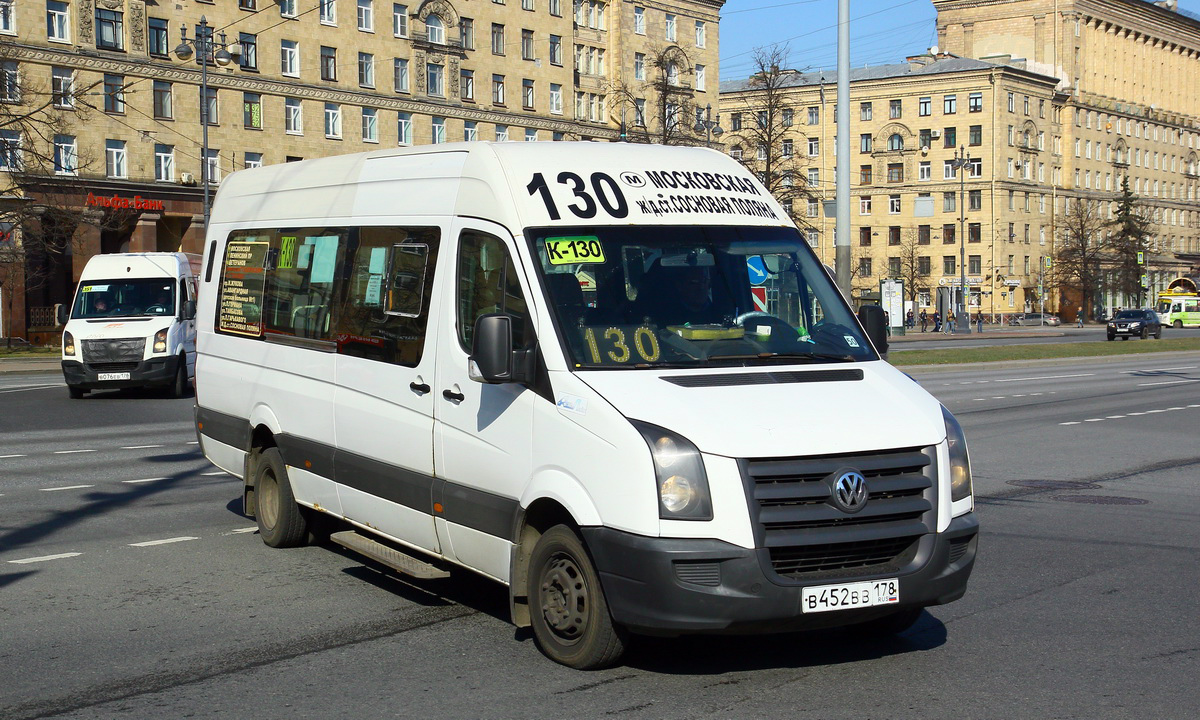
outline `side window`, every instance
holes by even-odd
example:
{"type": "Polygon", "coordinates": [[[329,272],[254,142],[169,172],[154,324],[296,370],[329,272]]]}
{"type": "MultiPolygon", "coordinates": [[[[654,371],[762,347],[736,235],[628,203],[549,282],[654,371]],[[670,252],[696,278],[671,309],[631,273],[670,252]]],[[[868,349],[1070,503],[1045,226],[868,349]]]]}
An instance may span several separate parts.
{"type": "Polygon", "coordinates": [[[515,267],[502,241],[497,237],[478,231],[466,230],[460,237],[457,277],[457,321],[461,347],[467,352],[471,352],[475,320],[482,315],[492,313],[504,313],[513,318],[513,334],[514,350],[526,346],[531,330],[526,301],[523,295],[515,267]]]}
{"type": "Polygon", "coordinates": [[[334,336],[339,353],[412,367],[418,366],[423,353],[440,232],[435,228],[365,227],[352,234],[348,256],[348,282],[336,321],[334,336]]]}
{"type": "Polygon", "coordinates": [[[266,331],[310,339],[328,340],[333,326],[333,297],[337,270],[341,264],[348,233],[346,229],[304,228],[281,230],[273,234],[268,265],[274,267],[266,293],[262,320],[266,331]]]}

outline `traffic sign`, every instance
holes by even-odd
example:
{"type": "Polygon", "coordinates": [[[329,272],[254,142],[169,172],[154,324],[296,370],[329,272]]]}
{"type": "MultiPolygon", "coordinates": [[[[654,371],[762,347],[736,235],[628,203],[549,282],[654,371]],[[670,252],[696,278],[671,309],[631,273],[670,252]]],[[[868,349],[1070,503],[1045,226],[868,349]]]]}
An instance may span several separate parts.
{"type": "Polygon", "coordinates": [[[754,304],[754,310],[761,312],[767,312],[767,295],[765,287],[757,286],[751,288],[752,297],[754,304]]]}
{"type": "Polygon", "coordinates": [[[768,273],[765,264],[761,256],[751,256],[747,258],[747,264],[749,279],[752,285],[761,285],[767,281],[768,273]]]}

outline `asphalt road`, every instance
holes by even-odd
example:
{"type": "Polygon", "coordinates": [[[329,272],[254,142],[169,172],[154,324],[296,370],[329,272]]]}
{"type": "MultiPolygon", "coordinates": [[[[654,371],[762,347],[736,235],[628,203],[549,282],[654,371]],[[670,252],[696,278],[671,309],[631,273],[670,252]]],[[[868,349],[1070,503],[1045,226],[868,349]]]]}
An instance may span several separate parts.
{"type": "Polygon", "coordinates": [[[728,638],[642,639],[619,667],[589,674],[568,670],[543,659],[529,636],[508,624],[505,590],[465,572],[444,581],[417,583],[366,566],[356,557],[330,546],[271,551],[253,534],[253,522],[239,515],[240,482],[216,472],[196,451],[189,401],[102,393],[71,402],[57,375],[0,375],[0,705],[1,718],[327,718],[331,717],[928,718],[1190,718],[1200,714],[1200,613],[1196,613],[1200,541],[1200,353],[1171,353],[1147,357],[915,370],[911,374],[958,415],[968,435],[983,533],[979,560],[966,598],[929,611],[914,628],[898,638],[865,640],[843,632],[728,638]]]}
{"type": "MultiPolygon", "coordinates": [[[[1072,325],[1056,327],[1012,327],[986,326],[983,334],[977,334],[973,329],[970,335],[947,335],[909,331],[903,338],[894,338],[889,351],[966,348],[984,345],[1051,344],[1095,341],[1106,342],[1106,328],[1101,325],[1088,325],[1081,329],[1072,325]]],[[[1180,329],[1164,328],[1163,339],[1200,337],[1200,328],[1186,328],[1180,329]]],[[[1140,340],[1125,341],[1117,340],[1113,342],[1140,342],[1140,340]]]]}

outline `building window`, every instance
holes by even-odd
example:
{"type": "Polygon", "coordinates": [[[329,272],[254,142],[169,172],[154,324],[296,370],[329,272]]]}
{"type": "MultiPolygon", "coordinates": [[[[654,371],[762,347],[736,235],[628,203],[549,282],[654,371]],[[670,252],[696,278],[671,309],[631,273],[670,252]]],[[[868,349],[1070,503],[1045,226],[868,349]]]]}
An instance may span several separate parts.
{"type": "Polygon", "coordinates": [[[868,226],[859,227],[859,247],[869,247],[872,243],[872,228],[868,226]]]}
{"type": "Polygon", "coordinates": [[[931,180],[931,162],[927,161],[920,161],[918,168],[918,181],[927,181],[931,180]]]}
{"type": "Polygon", "coordinates": [[[95,20],[96,30],[96,45],[97,49],[123,50],[124,37],[123,22],[123,13],[118,11],[97,8],[95,20]]]}
{"type": "Polygon", "coordinates": [[[522,29],[521,34],[521,51],[523,60],[534,60],[534,31],[527,29],[522,29]]]}
{"type": "Polygon", "coordinates": [[[55,0],[48,0],[46,4],[47,24],[47,39],[51,41],[70,42],[69,4],[55,0]]]}
{"type": "Polygon", "coordinates": [[[890,163],[887,167],[887,183],[900,183],[904,182],[904,167],[903,163],[890,163]]]}
{"type": "Polygon", "coordinates": [[[257,36],[249,33],[239,33],[239,41],[242,51],[238,59],[240,67],[245,70],[258,70],[257,57],[257,36]]]}
{"type": "Polygon", "coordinates": [[[889,214],[899,214],[901,211],[901,195],[889,195],[889,214]]]}
{"type": "Polygon", "coordinates": [[[496,125],[494,137],[496,142],[506,142],[509,140],[508,131],[508,127],[504,125],[496,125]]]}
{"type": "Polygon", "coordinates": [[[430,43],[442,45],[446,43],[445,27],[441,18],[435,15],[429,15],[425,21],[427,38],[430,43]]]}
{"type": "Polygon", "coordinates": [[[397,92],[410,92],[409,70],[409,60],[401,58],[394,58],[394,90],[397,92]]]}
{"type": "Polygon", "coordinates": [[[809,138],[807,143],[808,147],[808,157],[818,157],[820,153],[819,148],[819,138],[809,138]]]}
{"type": "MultiPolygon", "coordinates": [[[[549,60],[552,65],[559,66],[563,66],[563,61],[562,40],[560,35],[549,35],[549,60]]],[[[642,77],[637,79],[644,79],[644,70],[642,77]]],[[[644,62],[644,54],[643,57],[643,64],[644,62]]]]}
{"type": "Polygon", "coordinates": [[[333,103],[325,103],[324,108],[324,125],[325,137],[331,139],[340,139],[342,135],[341,116],[341,112],[340,105],[333,103]]]}
{"type": "Polygon", "coordinates": [[[219,154],[219,149],[210,149],[204,161],[204,165],[207,170],[207,178],[210,185],[220,183],[220,177],[219,154]]]}
{"type": "Polygon", "coordinates": [[[954,212],[957,206],[956,201],[957,196],[955,192],[943,192],[943,212],[954,212]]]}
{"type": "Polygon", "coordinates": [[[408,14],[407,5],[401,4],[393,4],[393,34],[397,37],[408,37],[409,33],[408,14]]]}
{"type": "Polygon", "coordinates": [[[76,139],[73,135],[54,135],[54,154],[53,161],[55,174],[62,175],[76,175],[78,168],[78,157],[76,139]]]}
{"type": "Polygon", "coordinates": [[[1010,91],[1007,95],[1007,111],[1011,113],[1015,112],[1015,94],[1010,91]]]}
{"type": "Polygon", "coordinates": [[[967,228],[968,230],[968,243],[977,243],[981,242],[981,223],[969,223],[967,228]]]}
{"type": "Polygon", "coordinates": [[[397,127],[398,141],[399,145],[412,145],[413,140],[412,125],[412,119],[411,114],[401,111],[398,115],[398,123],[397,127]]]}
{"type": "Polygon", "coordinates": [[[433,63],[427,63],[426,67],[427,83],[427,91],[428,95],[436,97],[444,97],[445,93],[444,65],[433,63]]]}
{"type": "Polygon", "coordinates": [[[672,42],[676,41],[676,15],[669,13],[665,14],[665,40],[672,42]]]}
{"type": "MultiPolygon", "coordinates": [[[[784,108],[782,111],[782,126],[786,128],[792,126],[794,122],[794,110],[791,108],[784,108]]],[[[765,117],[764,119],[764,125],[765,123],[765,117]]]]}
{"type": "Polygon", "coordinates": [[[116,140],[110,139],[106,141],[106,176],[110,178],[125,178],[128,176],[126,142],[122,140],[116,140]]]}
{"type": "Polygon", "coordinates": [[[970,93],[968,97],[968,106],[969,112],[982,112],[983,108],[983,102],[982,93],[976,92],[974,93],[970,93]]]}
{"type": "Polygon", "coordinates": [[[646,106],[646,102],[644,98],[636,98],[634,101],[634,124],[638,127],[645,127],[646,123],[646,114],[645,110],[646,106]]]}
{"type": "Polygon", "coordinates": [[[365,87],[373,88],[375,84],[374,73],[374,59],[372,54],[360,52],[358,55],[358,81],[360,86],[365,87]]]}
{"type": "Polygon", "coordinates": [[[634,7],[634,24],[633,29],[636,34],[645,35],[646,33],[645,10],[641,7],[634,7]]]}
{"type": "Polygon", "coordinates": [[[289,134],[302,134],[303,130],[302,113],[301,101],[296,98],[285,98],[285,132],[289,134]]]}
{"type": "Polygon", "coordinates": [[[968,210],[977,211],[982,209],[982,190],[972,190],[968,192],[968,210]]]}
{"type": "MultiPolygon", "coordinates": [[[[919,256],[917,264],[919,276],[929,275],[931,271],[931,258],[928,256],[919,256]]],[[[928,291],[922,291],[919,305],[926,306],[930,305],[929,295],[928,291]]]]}
{"type": "Polygon", "coordinates": [[[903,138],[898,132],[889,136],[888,143],[888,151],[899,151],[904,149],[904,143],[903,138]]]}
{"type": "Polygon", "coordinates": [[[872,174],[872,166],[868,165],[862,165],[860,168],[860,185],[871,185],[873,181],[872,174]]]}
{"type": "Polygon", "coordinates": [[[378,125],[377,110],[374,108],[363,108],[361,122],[362,138],[364,142],[378,143],[378,125]]]}
{"type": "Polygon", "coordinates": [[[433,117],[431,121],[431,140],[432,144],[441,144],[446,142],[445,118],[439,117],[433,117]]]}
{"type": "Polygon", "coordinates": [[[702,64],[696,64],[694,67],[695,89],[702,92],[706,90],[706,67],[702,64]]]}
{"type": "Polygon", "coordinates": [[[902,116],[902,101],[899,99],[894,99],[889,101],[889,115],[890,119],[900,119],[902,116]]]}
{"type": "Polygon", "coordinates": [[[918,115],[921,117],[926,117],[931,115],[931,97],[920,97],[918,103],[918,115]]]}
{"type": "Polygon", "coordinates": [[[474,121],[464,121],[464,128],[463,141],[470,142],[478,141],[478,132],[477,123],[474,121]]]}
{"type": "Polygon", "coordinates": [[[869,133],[860,134],[860,153],[870,153],[872,150],[872,137],[869,133]]]}
{"type": "Polygon", "coordinates": [[[328,46],[322,46],[320,49],[320,72],[322,80],[331,81],[336,81],[337,62],[336,57],[336,49],[328,46]]]}
{"type": "Polygon", "coordinates": [[[534,81],[531,79],[522,79],[522,105],[523,109],[530,110],[534,109],[534,81]]]}
{"type": "Polygon", "coordinates": [[[957,266],[956,257],[952,255],[943,256],[943,275],[954,275],[957,271],[957,266]]]}
{"type": "Polygon", "coordinates": [[[872,103],[868,102],[860,103],[860,121],[871,121],[873,112],[872,109],[872,103]]]}
{"type": "Polygon", "coordinates": [[[860,196],[860,215],[870,215],[872,212],[872,200],[871,196],[860,196]]]}
{"type": "Polygon", "coordinates": [[[299,49],[297,41],[289,40],[281,40],[281,74],[285,76],[294,77],[299,77],[299,49]]]}
{"type": "Polygon", "coordinates": [[[562,84],[550,83],[549,106],[549,112],[555,115],[559,115],[563,114],[563,109],[562,84]]]}
{"type": "Polygon", "coordinates": [[[956,136],[956,127],[948,127],[943,129],[944,147],[947,148],[955,148],[957,143],[956,136]]]}
{"type": "Polygon", "coordinates": [[[969,158],[967,167],[968,171],[968,177],[973,178],[981,178],[983,174],[982,165],[982,158],[969,158]]]}
{"type": "Polygon", "coordinates": [[[281,17],[294,17],[297,15],[296,6],[296,0],[277,0],[280,8],[280,13],[281,17]]]}
{"type": "Polygon", "coordinates": [[[319,0],[319,19],[322,24],[332,25],[336,25],[336,0],[319,0]]]}
{"type": "Polygon", "coordinates": [[[954,244],[956,241],[956,226],[950,222],[942,226],[942,234],[943,244],[954,244]]]}
{"type": "Polygon", "coordinates": [[[492,74],[492,100],[495,105],[505,105],[505,92],[504,75],[492,74]]]}
{"type": "Polygon", "coordinates": [[[262,109],[261,96],[256,93],[243,93],[243,126],[247,129],[262,129],[262,109]]]}
{"type": "Polygon", "coordinates": [[[160,144],[156,144],[154,149],[155,157],[155,180],[165,182],[173,182],[175,179],[174,166],[174,148],[172,145],[160,144]]]}
{"type": "Polygon", "coordinates": [[[859,271],[858,273],[860,277],[868,277],[872,276],[872,257],[859,257],[859,271]]]}
{"type": "Polygon", "coordinates": [[[206,124],[211,126],[218,124],[219,120],[218,89],[209,87],[204,107],[204,116],[206,124]]]}
{"type": "Polygon", "coordinates": [[[52,104],[58,108],[69,108],[74,107],[74,70],[67,68],[53,67],[52,72],[52,104]]]}
{"type": "Polygon", "coordinates": [[[814,125],[818,125],[820,121],[820,113],[818,107],[810,107],[808,110],[808,125],[812,126],[814,125]]]}
{"type": "Polygon", "coordinates": [[[474,75],[474,70],[462,69],[460,72],[460,96],[465,101],[475,101],[474,75]]]}
{"type": "Polygon", "coordinates": [[[124,76],[105,74],[103,79],[104,97],[104,111],[110,113],[125,113],[124,76]]]}
{"type": "Polygon", "coordinates": [[[168,57],[170,50],[168,44],[169,40],[168,33],[168,20],[153,17],[148,19],[147,40],[147,51],[149,55],[156,57],[168,57]]]}
{"type": "Polygon", "coordinates": [[[238,0],[238,5],[239,9],[247,10],[252,11],[257,10],[257,0],[238,0]]]}
{"type": "Polygon", "coordinates": [[[245,152],[244,154],[243,167],[247,169],[263,167],[263,154],[258,152],[245,152]]]}
{"type": "Polygon", "coordinates": [[[526,128],[524,132],[524,140],[527,142],[536,142],[538,139],[538,134],[536,129],[532,128],[526,128]]]}
{"type": "Polygon", "coordinates": [[[13,61],[3,61],[0,65],[0,102],[9,103],[20,103],[20,75],[18,64],[13,61]]]}
{"type": "Polygon", "coordinates": [[[943,97],[944,103],[944,114],[956,114],[956,95],[947,95],[943,97]]]}
{"type": "Polygon", "coordinates": [[[982,144],[982,125],[971,125],[969,128],[969,145],[974,146],[978,146],[982,144]]]}
{"type": "Polygon", "coordinates": [[[15,22],[15,10],[14,6],[15,0],[0,0],[0,32],[5,33],[16,33],[15,22]]]}
{"type": "Polygon", "coordinates": [[[470,50],[475,50],[474,29],[473,18],[460,17],[459,25],[460,41],[463,49],[470,50]]]}
{"type": "Polygon", "coordinates": [[[504,55],[504,25],[496,23],[491,24],[491,41],[492,53],[496,55],[504,55]]]}
{"type": "Polygon", "coordinates": [[[373,0],[357,0],[357,26],[360,31],[373,32],[373,0]]]}
{"type": "MultiPolygon", "coordinates": [[[[809,168],[807,172],[808,186],[811,188],[817,188],[820,184],[820,172],[819,168],[809,168]]],[[[760,150],[765,150],[765,149],[760,146],[760,150]]]]}
{"type": "Polygon", "coordinates": [[[970,255],[968,258],[968,273],[972,275],[978,275],[982,273],[982,259],[980,255],[970,255]]]}
{"type": "MultiPolygon", "coordinates": [[[[793,156],[794,152],[794,143],[792,139],[784,139],[781,143],[781,156],[785,158],[789,158],[793,156]]],[[[697,107],[697,113],[699,114],[703,111],[697,107]]]]}

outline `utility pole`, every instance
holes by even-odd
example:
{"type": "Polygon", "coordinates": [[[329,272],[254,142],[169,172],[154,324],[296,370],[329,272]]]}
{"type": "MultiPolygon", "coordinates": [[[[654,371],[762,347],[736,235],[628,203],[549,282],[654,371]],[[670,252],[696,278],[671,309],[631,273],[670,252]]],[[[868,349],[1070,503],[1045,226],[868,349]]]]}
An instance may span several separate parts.
{"type": "Polygon", "coordinates": [[[835,224],[835,275],[837,283],[847,301],[851,302],[850,186],[850,115],[849,0],[838,0],[837,81],[837,100],[835,124],[836,132],[836,156],[838,160],[836,167],[835,184],[836,219],[835,224]]]}

